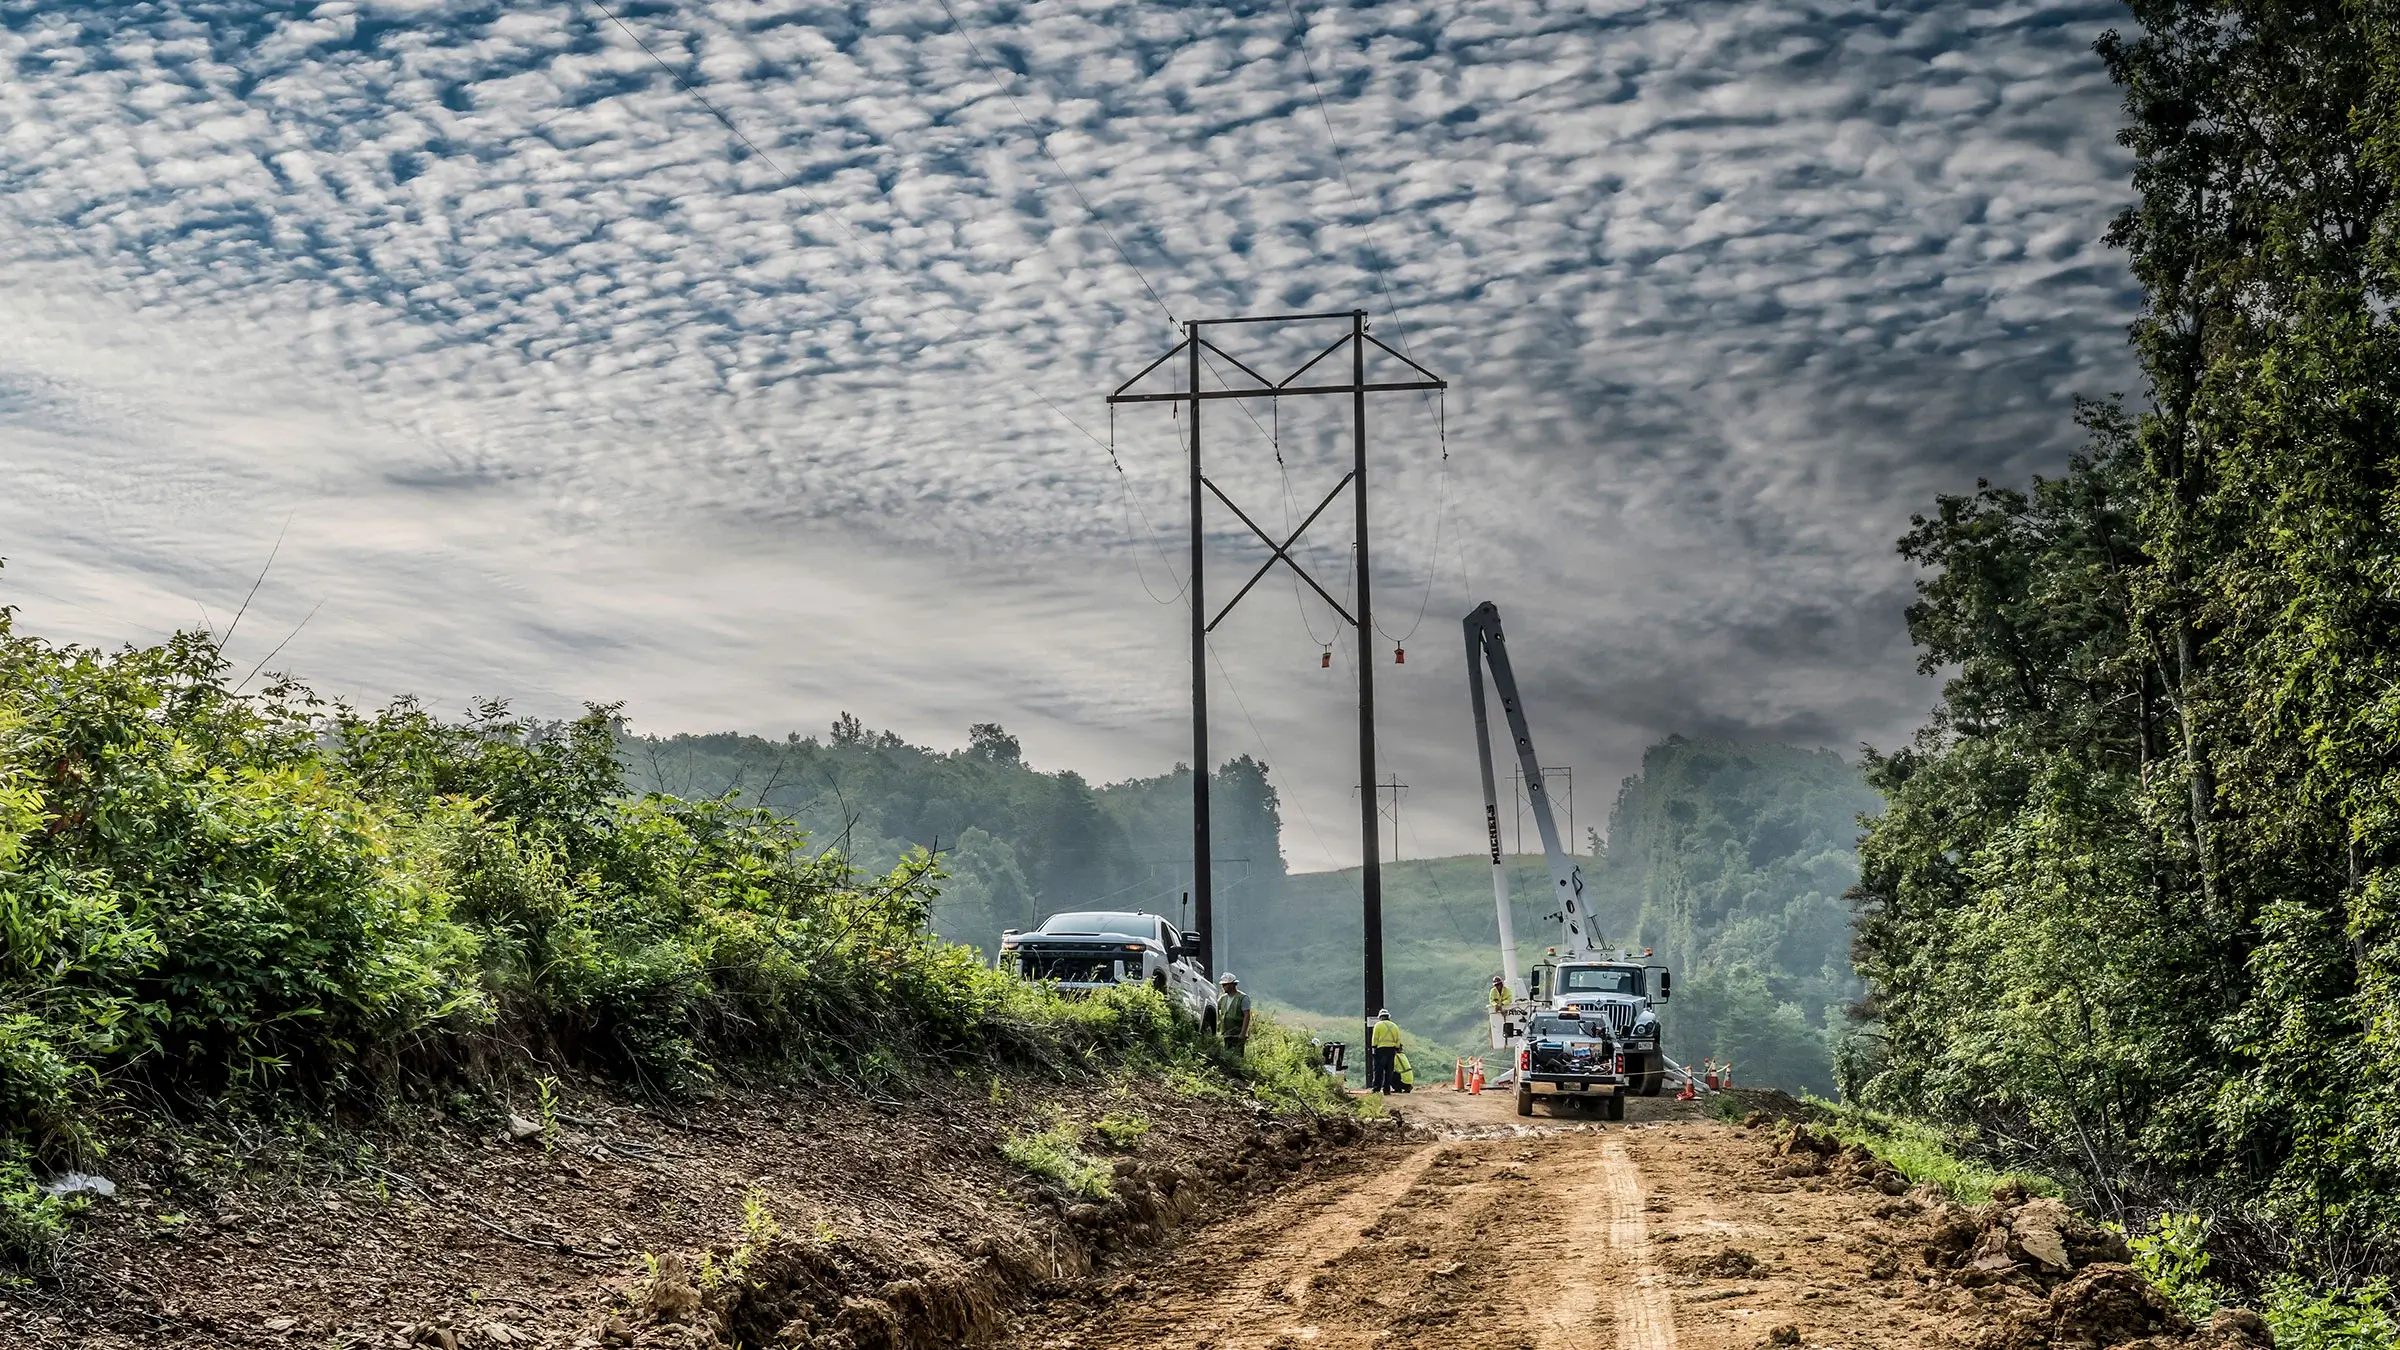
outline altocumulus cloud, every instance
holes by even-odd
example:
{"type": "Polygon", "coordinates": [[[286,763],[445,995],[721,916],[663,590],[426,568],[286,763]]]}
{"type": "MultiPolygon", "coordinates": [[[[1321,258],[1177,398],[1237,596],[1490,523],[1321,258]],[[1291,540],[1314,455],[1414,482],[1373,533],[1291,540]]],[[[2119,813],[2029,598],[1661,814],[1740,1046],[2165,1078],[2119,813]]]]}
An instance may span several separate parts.
{"type": "MultiPolygon", "coordinates": [[[[1110,422],[1097,396],[1172,342],[1171,318],[1352,305],[1455,385],[1447,400],[1378,405],[1377,538],[1388,761],[1413,783],[1404,848],[1465,848],[1474,838],[1454,618],[1478,598],[1504,604],[1546,750],[1603,785],[1666,731],[1889,742],[1929,701],[1898,623],[1908,580],[1889,543],[1934,492],[2055,466],[2071,447],[2070,396],[2129,387],[2130,281],[2098,238],[2126,194],[2111,92],[2088,44],[2120,11],[2088,3],[1468,3],[1446,6],[699,3],[543,4],[0,3],[0,543],[9,591],[37,630],[110,641],[228,617],[279,534],[282,553],[234,645],[246,665],[317,613],[276,661],[350,695],[510,693],[544,713],[615,697],[647,728],[816,726],[840,707],[942,744],[994,716],[1021,730],[1037,759],[1108,775],[1159,768],[1182,744],[1181,583],[1180,423],[1152,409],[1110,422]]],[[[1316,668],[1333,620],[1279,577],[1220,630],[1219,749],[1269,753],[1297,809],[1296,862],[1350,856],[1345,637],[1334,672],[1316,668]]],[[[1209,412],[1219,480],[1275,525],[1331,484],[1346,449],[1332,408],[1209,412]]],[[[1349,521],[1337,509],[1306,556],[1331,585],[1345,573],[1349,521]]],[[[1221,518],[1215,595],[1246,574],[1245,532],[1221,518]]]]}

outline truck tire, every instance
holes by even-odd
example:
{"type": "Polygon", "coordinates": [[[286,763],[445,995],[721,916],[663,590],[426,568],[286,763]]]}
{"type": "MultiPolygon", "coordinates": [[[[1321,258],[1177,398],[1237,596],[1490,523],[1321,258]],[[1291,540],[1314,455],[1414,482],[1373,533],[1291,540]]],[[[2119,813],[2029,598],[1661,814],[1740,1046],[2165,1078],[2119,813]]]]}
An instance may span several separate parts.
{"type": "Polygon", "coordinates": [[[1518,1115],[1530,1117],[1533,1113],[1533,1095],[1529,1086],[1520,1085],[1516,1095],[1516,1111],[1518,1115]]]}
{"type": "Polygon", "coordinates": [[[1165,973],[1161,971],[1152,974],[1149,978],[1150,987],[1163,996],[1168,993],[1168,981],[1165,973]]]}
{"type": "Polygon", "coordinates": [[[1643,1071],[1640,1078],[1639,1092],[1643,1097],[1654,1097],[1660,1095],[1664,1080],[1664,1075],[1659,1056],[1650,1056],[1645,1058],[1643,1071]]]}
{"type": "Polygon", "coordinates": [[[1205,1033],[1214,1034],[1217,1024],[1216,1012],[1212,1008],[1203,1012],[1200,1022],[1201,1030],[1205,1033]]]}
{"type": "Polygon", "coordinates": [[[1604,1119],[1611,1121],[1621,1121],[1625,1118],[1626,1100],[1623,1092],[1609,1095],[1606,1101],[1604,1119]]]}

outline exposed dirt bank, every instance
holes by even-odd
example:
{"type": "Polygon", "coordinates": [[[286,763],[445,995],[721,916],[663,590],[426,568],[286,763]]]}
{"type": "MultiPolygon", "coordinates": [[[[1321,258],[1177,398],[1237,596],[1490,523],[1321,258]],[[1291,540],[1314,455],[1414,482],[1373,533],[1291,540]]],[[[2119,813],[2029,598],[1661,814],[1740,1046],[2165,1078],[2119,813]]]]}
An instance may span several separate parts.
{"type": "Polygon", "coordinates": [[[1335,1165],[1365,1133],[1348,1121],[1296,1127],[1227,1097],[1192,1099],[1163,1089],[964,1082],[907,1103],[795,1096],[674,1110],[589,1100],[559,1104],[544,1132],[520,1138],[544,1113],[522,1100],[518,1117],[307,1142],[291,1136],[230,1137],[210,1146],[163,1139],[113,1152],[106,1168],[119,1193],[92,1210],[52,1276],[0,1292],[0,1345],[34,1347],[450,1347],[811,1344],[860,1350],[993,1339],[1005,1333],[1015,1310],[1089,1287],[1123,1256],[1244,1199],[1335,1165]],[[1000,1156],[1002,1142],[1050,1127],[1062,1114],[1088,1124],[1109,1111],[1141,1120],[1148,1132],[1117,1150],[1086,1129],[1084,1148],[1113,1173],[1114,1199],[1068,1194],[1000,1156]]]}

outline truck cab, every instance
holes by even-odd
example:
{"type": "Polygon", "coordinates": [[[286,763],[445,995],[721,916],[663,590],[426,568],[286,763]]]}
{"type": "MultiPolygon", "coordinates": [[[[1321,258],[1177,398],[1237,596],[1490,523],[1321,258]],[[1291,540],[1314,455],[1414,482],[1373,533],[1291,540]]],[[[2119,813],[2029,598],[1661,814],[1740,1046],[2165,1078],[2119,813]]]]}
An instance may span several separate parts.
{"type": "Polygon", "coordinates": [[[1535,1005],[1561,1010],[1576,1009],[1581,1017],[1604,1020],[1625,1058],[1630,1091],[1645,1096],[1659,1095],[1663,1081],[1661,1028],[1655,1005],[1669,1001],[1672,975],[1665,967],[1647,965],[1630,952],[1614,957],[1569,958],[1536,969],[1535,1005]]]}
{"type": "Polygon", "coordinates": [[[1197,957],[1198,935],[1180,931],[1165,918],[1152,914],[1110,911],[1068,911],[1050,915],[1033,931],[1005,930],[1001,936],[998,966],[1029,980],[1049,981],[1065,992],[1089,992],[1118,985],[1147,982],[1167,998],[1170,1004],[1211,1029],[1215,1019],[1215,989],[1197,957]]]}

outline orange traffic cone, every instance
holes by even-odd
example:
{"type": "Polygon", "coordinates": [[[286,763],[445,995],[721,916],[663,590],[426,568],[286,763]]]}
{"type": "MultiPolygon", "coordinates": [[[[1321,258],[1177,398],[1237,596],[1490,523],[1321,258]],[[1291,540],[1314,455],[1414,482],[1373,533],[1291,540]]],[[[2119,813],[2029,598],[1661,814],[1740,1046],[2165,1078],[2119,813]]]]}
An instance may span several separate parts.
{"type": "Polygon", "coordinates": [[[1480,1060],[1475,1062],[1469,1082],[1469,1091],[1471,1095],[1480,1095],[1484,1086],[1484,1074],[1480,1060]]]}

